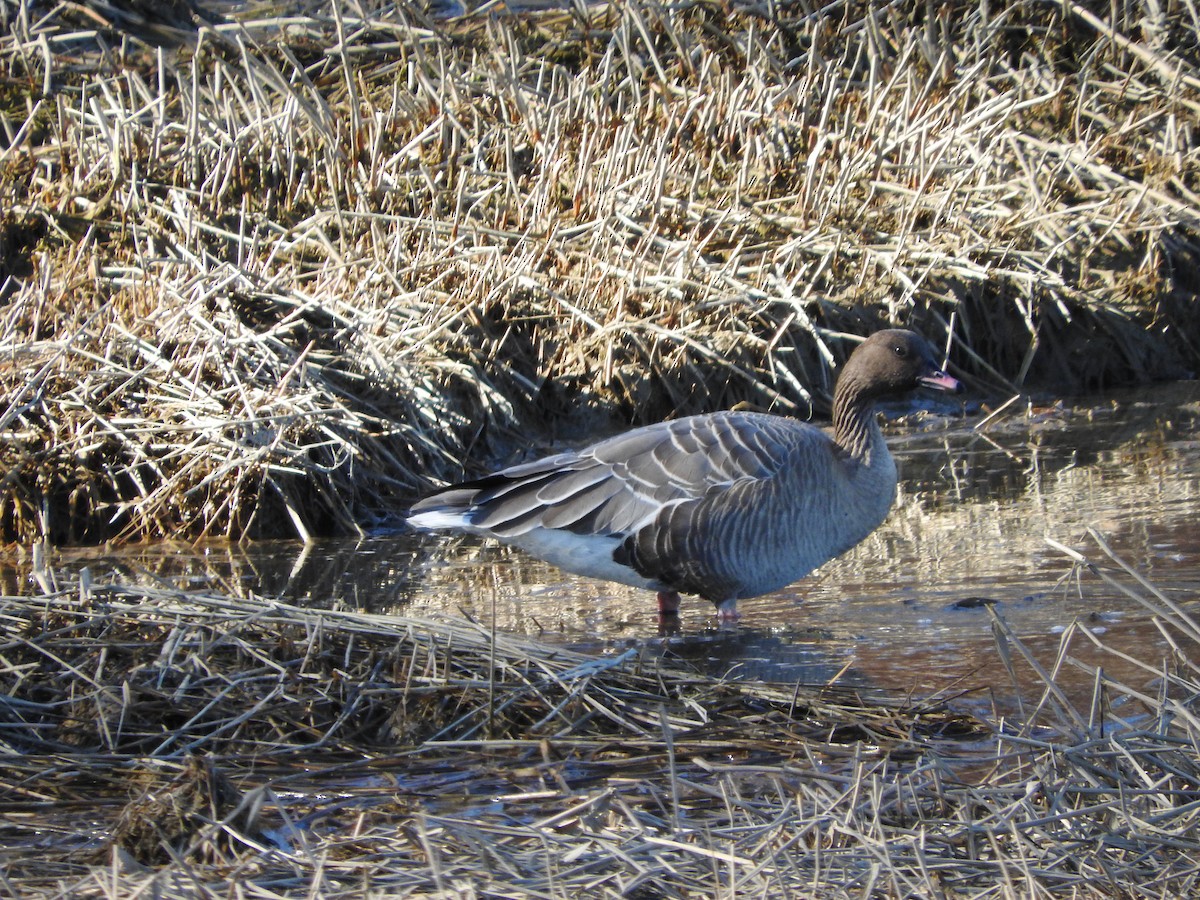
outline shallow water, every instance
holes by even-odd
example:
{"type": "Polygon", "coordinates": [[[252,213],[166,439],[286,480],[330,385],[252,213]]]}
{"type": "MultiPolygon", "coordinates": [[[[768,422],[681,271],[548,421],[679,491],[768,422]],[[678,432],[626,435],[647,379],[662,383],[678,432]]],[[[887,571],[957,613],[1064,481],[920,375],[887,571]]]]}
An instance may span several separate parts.
{"type": "MultiPolygon", "coordinates": [[[[991,608],[1048,668],[1053,664],[1064,632],[1080,621],[1111,648],[1156,665],[1168,648],[1148,612],[1089,573],[1078,577],[1070,559],[1047,543],[1047,536],[1102,560],[1086,528],[1096,528],[1118,555],[1171,597],[1193,610],[1200,576],[1200,384],[1181,383],[1041,409],[1022,404],[979,430],[982,412],[963,417],[926,416],[892,431],[902,479],[899,501],[888,521],[862,545],[783,592],[741,603],[743,621],[735,628],[717,628],[709,603],[685,597],[679,634],[659,635],[654,597],[647,592],[572,576],[505,548],[470,537],[401,534],[309,545],[275,542],[243,547],[163,544],[106,554],[95,550],[59,554],[58,562],[70,570],[86,565],[96,581],[163,582],[179,587],[412,615],[469,615],[500,628],[611,654],[634,644],[686,658],[714,674],[788,682],[838,682],[893,691],[965,693],[957,702],[1001,705],[1038,689],[1035,674],[1019,660],[1010,672],[997,652],[991,608]]],[[[1075,633],[1070,655],[1104,665],[1107,675],[1152,691],[1154,677],[1075,633]]],[[[1059,679],[1081,701],[1091,695],[1092,675],[1068,666],[1059,679]]],[[[28,575],[17,568],[2,573],[6,593],[27,592],[28,575]]]]}

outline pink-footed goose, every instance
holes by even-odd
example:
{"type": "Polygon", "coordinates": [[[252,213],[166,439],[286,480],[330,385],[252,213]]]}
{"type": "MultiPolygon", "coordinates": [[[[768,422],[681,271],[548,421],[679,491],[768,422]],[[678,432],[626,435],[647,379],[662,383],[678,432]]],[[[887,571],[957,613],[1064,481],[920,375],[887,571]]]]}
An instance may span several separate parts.
{"type": "Polygon", "coordinates": [[[907,330],[885,330],[873,334],[852,352],[835,387],[832,438],[816,427],[790,418],[751,412],[718,412],[644,426],[581,449],[510,467],[489,476],[440,489],[412,506],[407,522],[420,530],[453,529],[490,536],[571,572],[657,591],[660,614],[677,612],[680,592],[697,594],[715,603],[721,619],[737,619],[736,601],[780,589],[857,544],[881,524],[895,499],[896,467],[876,420],[875,401],[925,386],[958,393],[962,386],[938,367],[925,340],[907,330]]]}

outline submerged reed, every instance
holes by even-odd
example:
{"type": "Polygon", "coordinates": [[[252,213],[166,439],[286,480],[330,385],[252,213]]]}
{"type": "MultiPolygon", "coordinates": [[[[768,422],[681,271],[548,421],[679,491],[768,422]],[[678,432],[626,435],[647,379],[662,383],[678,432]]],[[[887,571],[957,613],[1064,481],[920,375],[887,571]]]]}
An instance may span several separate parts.
{"type": "Polygon", "coordinates": [[[409,498],[428,478],[458,474],[465,457],[489,462],[535,440],[565,440],[585,430],[750,402],[784,412],[826,408],[834,365],[852,348],[842,337],[888,323],[912,324],[951,348],[955,370],[983,389],[1046,383],[1076,389],[1177,374],[1196,366],[1197,148],[1196,13],[1151,3],[1119,4],[1107,19],[1078,4],[896,6],[609,3],[530,13],[485,12],[435,20],[411,6],[337,3],[287,16],[254,2],[230,19],[196,1],[159,5],[92,2],[43,8],[24,0],[0,6],[0,452],[0,539],[85,542],[117,537],[350,533],[409,498]]]}
{"type": "Polygon", "coordinates": [[[1093,698],[1069,698],[1056,683],[1081,639],[1103,648],[1103,637],[1081,622],[1066,631],[1056,659],[1037,658],[997,616],[998,647],[1014,667],[1031,666],[1044,679],[1044,695],[1025,697],[1025,719],[990,721],[956,711],[952,698],[917,703],[830,687],[727,682],[698,674],[660,649],[642,647],[599,658],[490,631],[474,623],[303,609],[272,601],[84,578],[64,584],[43,569],[44,591],[0,598],[0,755],[0,871],[13,896],[246,895],[630,896],[1031,897],[1191,896],[1200,885],[1200,721],[1196,714],[1200,622],[1114,558],[1100,566],[1072,548],[1089,591],[1093,572],[1134,594],[1156,617],[1173,650],[1167,659],[1142,661],[1152,685],[1118,683],[1095,668],[1093,698]]]}

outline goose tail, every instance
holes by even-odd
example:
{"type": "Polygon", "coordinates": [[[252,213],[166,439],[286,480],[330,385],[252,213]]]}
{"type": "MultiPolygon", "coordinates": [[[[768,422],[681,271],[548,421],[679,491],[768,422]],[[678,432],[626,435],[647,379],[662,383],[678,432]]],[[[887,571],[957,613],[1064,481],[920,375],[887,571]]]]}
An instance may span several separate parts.
{"type": "Polygon", "coordinates": [[[474,508],[475,490],[468,490],[449,488],[435,493],[417,502],[409,511],[406,517],[407,524],[416,529],[426,531],[467,528],[472,524],[471,519],[474,508]]]}

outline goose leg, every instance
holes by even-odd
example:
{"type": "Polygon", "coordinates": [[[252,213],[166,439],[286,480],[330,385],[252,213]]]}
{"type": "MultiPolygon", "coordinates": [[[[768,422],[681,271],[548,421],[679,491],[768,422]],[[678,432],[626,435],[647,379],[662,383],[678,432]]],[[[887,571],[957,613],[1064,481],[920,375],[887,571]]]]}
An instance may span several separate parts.
{"type": "Polygon", "coordinates": [[[741,615],[737,609],[737,598],[731,598],[717,604],[717,614],[718,618],[721,623],[734,623],[740,620],[741,615]]]}
{"type": "Polygon", "coordinates": [[[660,615],[677,615],[680,607],[681,599],[679,593],[672,591],[662,591],[657,593],[658,609],[660,615]]]}

